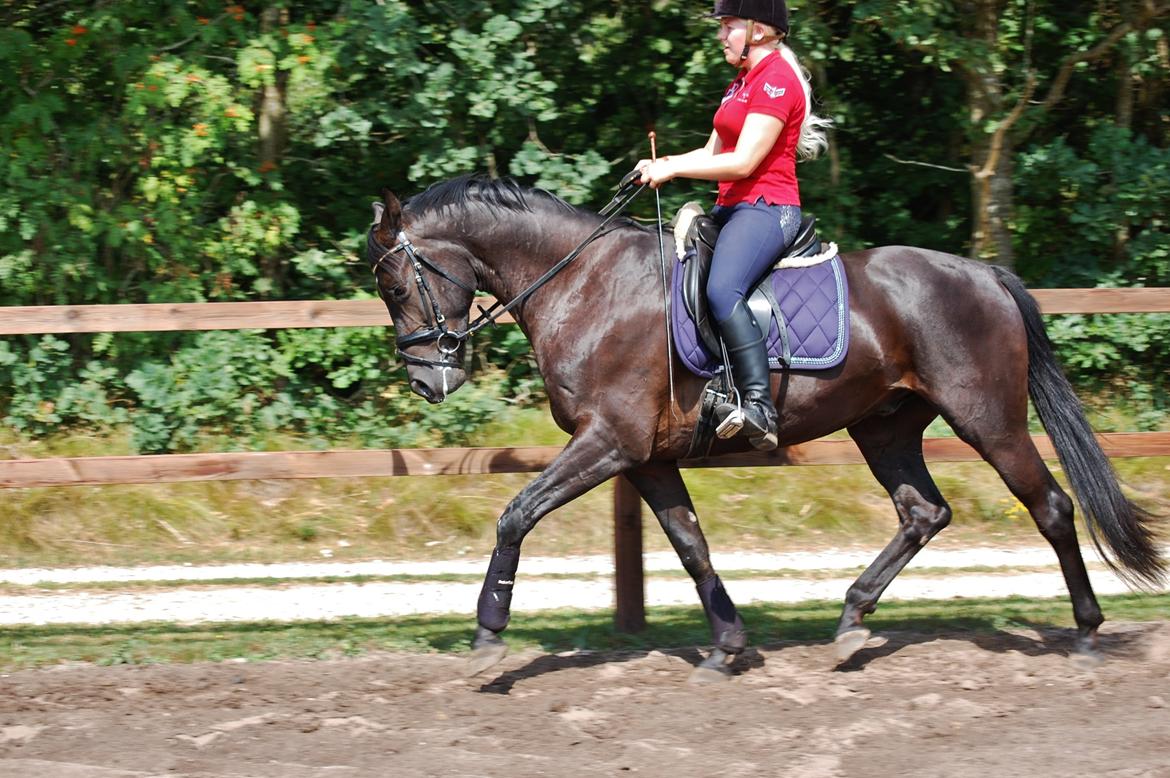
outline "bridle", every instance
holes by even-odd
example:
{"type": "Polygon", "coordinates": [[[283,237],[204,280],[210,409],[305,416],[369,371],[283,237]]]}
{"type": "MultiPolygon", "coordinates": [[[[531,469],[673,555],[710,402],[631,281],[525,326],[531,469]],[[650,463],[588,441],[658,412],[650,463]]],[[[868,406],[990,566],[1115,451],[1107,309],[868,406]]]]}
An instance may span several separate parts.
{"type": "Polygon", "coordinates": [[[403,252],[412,266],[415,284],[425,309],[429,306],[431,318],[413,332],[398,336],[395,341],[399,356],[408,364],[437,368],[445,370],[458,365],[457,352],[471,336],[518,306],[581,254],[587,246],[608,232],[607,228],[612,222],[646,186],[641,185],[633,189],[638,179],[630,174],[623,179],[614,198],[599,214],[606,217],[591,234],[565,257],[505,305],[496,300],[488,309],[479,306],[480,314],[463,330],[451,330],[440,308],[435,294],[423,271],[430,271],[474,296],[477,290],[475,284],[469,284],[452,275],[420,252],[400,228],[397,237],[398,243],[388,250],[378,242],[374,234],[377,224],[370,227],[367,241],[381,254],[370,262],[376,278],[378,269],[390,273],[384,262],[392,255],[403,252]],[[440,360],[432,360],[405,353],[404,348],[433,341],[440,355],[440,360]]]}
{"type": "Polygon", "coordinates": [[[396,347],[401,358],[409,364],[443,368],[457,364],[457,352],[463,344],[482,324],[464,331],[453,331],[448,328],[446,318],[442,312],[435,294],[423,271],[428,270],[474,296],[477,287],[457,278],[419,252],[401,229],[398,233],[398,244],[390,249],[384,249],[373,235],[372,227],[369,238],[373,245],[382,250],[382,254],[372,262],[375,277],[378,269],[389,272],[384,263],[388,257],[399,252],[404,252],[412,266],[415,284],[424,303],[424,310],[429,307],[432,318],[413,332],[396,338],[396,347]],[[405,352],[405,348],[434,340],[441,357],[440,361],[421,358],[405,352]]]}

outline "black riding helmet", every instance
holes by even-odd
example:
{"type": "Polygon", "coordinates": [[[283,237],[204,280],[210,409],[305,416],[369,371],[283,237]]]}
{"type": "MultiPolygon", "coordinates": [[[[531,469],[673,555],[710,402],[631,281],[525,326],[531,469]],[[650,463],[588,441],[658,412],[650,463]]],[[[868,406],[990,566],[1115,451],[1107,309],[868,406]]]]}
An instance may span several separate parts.
{"type": "Polygon", "coordinates": [[[785,0],[716,0],[713,12],[708,16],[715,17],[724,17],[728,16],[761,22],[772,26],[780,33],[786,36],[789,31],[788,12],[785,0]]]}

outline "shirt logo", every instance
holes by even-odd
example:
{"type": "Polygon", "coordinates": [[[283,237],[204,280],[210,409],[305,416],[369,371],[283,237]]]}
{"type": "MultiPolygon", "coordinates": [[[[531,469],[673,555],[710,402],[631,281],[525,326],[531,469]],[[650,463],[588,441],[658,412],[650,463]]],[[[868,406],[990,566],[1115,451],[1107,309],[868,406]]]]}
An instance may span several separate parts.
{"type": "Polygon", "coordinates": [[[721,102],[724,103],[733,98],[737,93],[742,85],[741,81],[737,80],[730,85],[722,99],[721,102]]]}
{"type": "Polygon", "coordinates": [[[764,83],[764,90],[768,96],[773,99],[785,95],[786,87],[774,87],[768,83],[764,83]]]}

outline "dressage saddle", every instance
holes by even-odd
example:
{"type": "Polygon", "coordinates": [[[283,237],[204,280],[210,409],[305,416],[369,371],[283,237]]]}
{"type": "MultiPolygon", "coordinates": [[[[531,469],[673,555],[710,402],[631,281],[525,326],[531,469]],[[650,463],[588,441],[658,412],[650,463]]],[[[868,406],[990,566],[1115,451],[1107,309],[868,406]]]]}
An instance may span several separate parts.
{"type": "MultiPolygon", "coordinates": [[[[675,232],[683,262],[683,298],[688,314],[692,317],[703,343],[712,354],[722,354],[721,343],[717,328],[709,315],[708,304],[705,292],[715,245],[720,229],[714,220],[704,214],[697,204],[687,203],[675,218],[675,232]]],[[[748,305],[764,333],[768,333],[770,318],[775,315],[783,337],[785,330],[783,317],[769,281],[770,273],[759,280],[748,298],[748,305]]],[[[772,268],[780,266],[786,259],[818,256],[822,251],[822,244],[815,230],[815,217],[809,216],[802,219],[797,235],[790,247],[776,258],[772,268]]]]}

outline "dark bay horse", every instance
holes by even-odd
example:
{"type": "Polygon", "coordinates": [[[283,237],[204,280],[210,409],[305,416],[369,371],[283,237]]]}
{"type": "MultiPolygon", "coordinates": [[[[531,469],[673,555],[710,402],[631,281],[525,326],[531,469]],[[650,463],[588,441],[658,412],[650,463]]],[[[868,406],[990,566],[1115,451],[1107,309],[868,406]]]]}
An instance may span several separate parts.
{"type": "MultiPolygon", "coordinates": [[[[951,519],[951,510],[927,471],[922,450],[923,431],[939,415],[996,470],[1055,550],[1071,597],[1077,629],[1075,652],[1093,657],[1102,616],[1077,542],[1073,503],[1053,478],[1030,438],[1027,425],[1029,395],[1058,452],[1091,536],[1107,562],[1132,583],[1156,585],[1165,577],[1149,515],[1126,499],[1072,389],[1052,353],[1037,305],[1015,276],[999,268],[942,253],[907,247],[884,247],[843,255],[851,296],[851,344],[846,360],[833,370],[772,372],[781,446],[797,444],[846,428],[894,504],[900,524],[893,539],[848,590],[836,636],[837,656],[842,662],[864,645],[869,634],[862,623],[896,575],[951,519]]],[[[501,659],[521,544],[542,516],[617,475],[626,474],[653,511],[696,585],[713,633],[715,649],[696,672],[720,672],[747,644],[742,622],[711,564],[707,545],[677,464],[690,445],[705,383],[677,362],[668,370],[658,232],[624,220],[612,224],[573,261],[512,311],[535,353],[554,419],[572,438],[552,464],[515,496],[498,520],[496,544],[481,593],[470,670],[478,673],[501,659]]],[[[544,192],[505,181],[466,177],[435,185],[403,206],[388,192],[367,241],[379,292],[389,309],[413,392],[439,403],[467,379],[460,362],[475,290],[511,301],[598,228],[603,219],[544,192]]],[[[716,442],[713,455],[749,449],[744,441],[734,439],[716,442]]]]}

